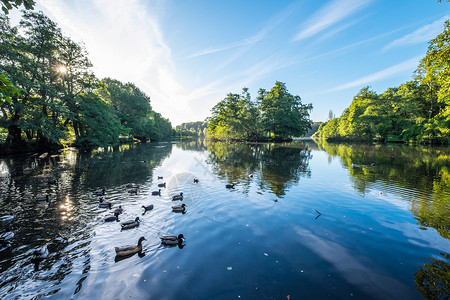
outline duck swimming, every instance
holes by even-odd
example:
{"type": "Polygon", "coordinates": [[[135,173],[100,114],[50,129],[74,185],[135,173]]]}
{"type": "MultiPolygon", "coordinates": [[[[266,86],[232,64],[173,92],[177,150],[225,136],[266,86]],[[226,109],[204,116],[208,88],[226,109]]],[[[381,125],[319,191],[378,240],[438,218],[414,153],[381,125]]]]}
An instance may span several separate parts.
{"type": "Polygon", "coordinates": [[[133,188],[136,186],[132,183],[128,183],[127,185],[126,183],[126,188],[133,188]]]}
{"type": "Polygon", "coordinates": [[[226,188],[234,188],[235,184],[226,184],[226,188]]]}
{"type": "Polygon", "coordinates": [[[181,200],[183,200],[184,196],[183,198],[183,194],[182,192],[178,195],[176,195],[172,197],[172,201],[181,200]]]}
{"type": "Polygon", "coordinates": [[[110,216],[105,218],[104,221],[106,222],[119,221],[119,217],[118,219],[119,214],[118,213],[114,213],[114,216],[110,216]]]}
{"type": "Polygon", "coordinates": [[[152,203],[151,205],[145,206],[143,204],[142,208],[144,209],[144,212],[151,210],[155,207],[154,206],[152,203]]]}
{"type": "Polygon", "coordinates": [[[32,260],[34,262],[39,262],[46,258],[48,258],[47,257],[49,253],[47,248],[47,244],[38,249],[34,250],[32,260]]]}
{"type": "Polygon", "coordinates": [[[137,194],[138,192],[137,188],[132,188],[134,189],[130,189],[129,188],[128,193],[133,194],[137,194]]]}
{"type": "Polygon", "coordinates": [[[104,198],[102,197],[100,197],[99,200],[99,208],[107,208],[111,209],[112,205],[112,203],[108,202],[104,202],[104,198]]]}
{"type": "Polygon", "coordinates": [[[121,223],[121,228],[124,229],[129,229],[139,226],[139,217],[136,217],[134,221],[132,220],[124,222],[121,223]]]}
{"type": "Polygon", "coordinates": [[[158,180],[163,179],[163,176],[158,176],[158,180]]]}
{"type": "Polygon", "coordinates": [[[185,238],[184,238],[183,234],[179,234],[178,236],[173,235],[167,236],[163,236],[160,238],[163,245],[178,245],[182,243],[185,238]]]}
{"type": "Polygon", "coordinates": [[[159,195],[160,197],[161,193],[161,189],[158,190],[160,191],[152,191],[152,195],[159,195]]]}
{"type": "Polygon", "coordinates": [[[162,187],[166,188],[166,183],[162,183],[157,185],[159,186],[157,187],[162,187]]]}
{"type": "Polygon", "coordinates": [[[186,208],[186,205],[183,203],[182,205],[172,206],[172,211],[175,212],[185,212],[186,208]]]}
{"type": "Polygon", "coordinates": [[[147,240],[143,236],[139,238],[138,243],[137,245],[131,245],[119,247],[115,247],[116,256],[125,256],[134,254],[142,251],[142,241],[147,240]]]}
{"type": "Polygon", "coordinates": [[[198,179],[194,179],[194,183],[199,183],[199,180],[198,179]]]}
{"type": "Polygon", "coordinates": [[[123,213],[123,208],[121,206],[120,204],[118,208],[114,210],[114,214],[118,214],[118,215],[123,213]]]}
{"type": "Polygon", "coordinates": [[[92,194],[96,196],[101,196],[106,194],[106,192],[104,188],[100,190],[93,191],[92,194]]]}
{"type": "Polygon", "coordinates": [[[38,201],[49,201],[49,195],[44,195],[46,196],[42,195],[39,195],[35,197],[35,200],[38,201]]]}
{"type": "Polygon", "coordinates": [[[107,208],[111,209],[112,205],[112,203],[108,202],[102,202],[104,203],[99,203],[99,208],[107,208]]]}

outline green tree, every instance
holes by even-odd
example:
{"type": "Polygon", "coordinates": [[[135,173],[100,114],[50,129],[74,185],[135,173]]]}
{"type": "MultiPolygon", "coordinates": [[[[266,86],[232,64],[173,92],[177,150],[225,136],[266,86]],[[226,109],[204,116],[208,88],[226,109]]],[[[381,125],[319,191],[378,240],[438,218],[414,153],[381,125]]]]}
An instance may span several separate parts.
{"type": "Polygon", "coordinates": [[[286,138],[294,136],[303,136],[311,126],[311,121],[309,118],[309,112],[312,108],[312,104],[303,105],[300,96],[294,96],[288,92],[285,84],[277,81],[272,89],[267,94],[264,90],[260,90],[259,95],[259,103],[262,120],[262,127],[264,131],[269,133],[269,135],[278,138],[286,138]]]}
{"type": "Polygon", "coordinates": [[[19,8],[22,4],[26,10],[31,10],[34,8],[35,2],[34,0],[1,0],[2,7],[2,11],[6,14],[8,14],[10,10],[14,8],[19,8]]]}

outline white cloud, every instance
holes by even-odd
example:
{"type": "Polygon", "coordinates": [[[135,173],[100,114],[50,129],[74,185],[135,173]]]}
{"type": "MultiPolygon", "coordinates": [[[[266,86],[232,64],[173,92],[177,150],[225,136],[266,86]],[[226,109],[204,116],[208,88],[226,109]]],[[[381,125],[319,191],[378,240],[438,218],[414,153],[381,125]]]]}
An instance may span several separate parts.
{"type": "Polygon", "coordinates": [[[385,79],[389,78],[404,71],[408,71],[414,68],[418,65],[421,56],[418,56],[393,66],[372,74],[350,82],[336,87],[329,90],[326,92],[333,92],[355,87],[359,86],[363,86],[385,79]]]}
{"type": "Polygon", "coordinates": [[[425,25],[411,33],[404,36],[391,42],[383,48],[383,51],[389,50],[389,49],[402,46],[413,45],[425,42],[427,42],[437,36],[443,30],[444,26],[444,22],[449,19],[448,15],[430,24],[425,25]]]}
{"type": "Polygon", "coordinates": [[[294,36],[293,40],[296,41],[308,38],[317,34],[327,29],[337,23],[341,21],[352,14],[362,9],[368,5],[373,1],[371,0],[333,0],[324,6],[307,20],[307,21],[302,24],[302,29],[294,36]]]}
{"type": "Polygon", "coordinates": [[[137,0],[123,1],[108,1],[104,0],[84,1],[58,1],[42,0],[38,3],[49,16],[53,20],[57,22],[65,34],[69,34],[74,40],[84,42],[89,53],[89,57],[94,66],[94,72],[99,78],[110,77],[126,82],[133,82],[151,97],[151,104],[155,111],[170,119],[175,124],[182,122],[190,112],[190,108],[185,100],[187,92],[176,76],[176,69],[171,54],[171,50],[165,41],[159,23],[158,16],[161,12],[157,10],[159,3],[155,3],[157,7],[147,8],[154,3],[137,0]]]}

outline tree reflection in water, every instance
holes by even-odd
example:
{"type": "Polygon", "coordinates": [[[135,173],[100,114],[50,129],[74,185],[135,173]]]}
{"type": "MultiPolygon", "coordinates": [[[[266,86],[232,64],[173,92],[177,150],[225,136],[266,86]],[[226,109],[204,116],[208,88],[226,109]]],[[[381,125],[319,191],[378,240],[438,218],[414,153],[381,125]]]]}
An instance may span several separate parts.
{"type": "Polygon", "coordinates": [[[207,163],[212,165],[213,172],[224,181],[244,186],[244,193],[248,193],[250,182],[256,180],[259,187],[262,191],[270,190],[278,197],[282,197],[292,184],[297,183],[302,176],[311,176],[311,172],[309,166],[309,161],[311,158],[311,150],[302,143],[280,144],[257,144],[237,143],[207,142],[209,153],[207,163]]]}
{"type": "Polygon", "coordinates": [[[417,290],[422,293],[422,295],[428,299],[448,299],[450,296],[450,255],[448,254],[441,253],[445,260],[438,260],[430,257],[423,267],[418,267],[419,269],[414,278],[417,290]]]}

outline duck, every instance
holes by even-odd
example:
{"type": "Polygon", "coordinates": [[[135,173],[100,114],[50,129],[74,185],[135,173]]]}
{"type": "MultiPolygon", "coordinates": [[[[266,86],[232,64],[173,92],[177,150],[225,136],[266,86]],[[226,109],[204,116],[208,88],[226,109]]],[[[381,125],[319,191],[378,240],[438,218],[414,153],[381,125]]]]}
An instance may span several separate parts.
{"type": "Polygon", "coordinates": [[[179,195],[176,195],[172,197],[172,201],[181,200],[183,200],[184,196],[183,198],[183,194],[181,191],[179,195]]]}
{"type": "Polygon", "coordinates": [[[172,211],[175,212],[185,212],[186,208],[186,206],[187,205],[184,204],[180,205],[172,206],[172,211]]]}
{"type": "Polygon", "coordinates": [[[194,179],[194,183],[199,183],[199,180],[198,179],[194,179]]]}
{"type": "Polygon", "coordinates": [[[40,248],[33,251],[33,256],[32,261],[37,263],[48,257],[49,251],[48,253],[47,243],[40,248]]]}
{"type": "Polygon", "coordinates": [[[128,192],[128,193],[133,194],[137,194],[138,191],[137,188],[131,188],[133,189],[129,189],[128,192]]]}
{"type": "Polygon", "coordinates": [[[91,193],[96,196],[101,196],[105,194],[106,194],[106,192],[104,188],[100,190],[96,190],[91,193]]]}
{"type": "Polygon", "coordinates": [[[151,210],[155,207],[154,206],[152,203],[151,205],[145,206],[143,204],[142,208],[144,209],[144,212],[151,210]]]}
{"type": "Polygon", "coordinates": [[[99,203],[99,208],[107,208],[111,209],[112,203],[108,202],[103,202],[105,203],[99,203]]]}
{"type": "Polygon", "coordinates": [[[162,187],[166,188],[166,183],[165,182],[157,185],[159,186],[157,187],[162,187]]]}
{"type": "Polygon", "coordinates": [[[163,179],[163,176],[158,176],[158,180],[163,179]]]}
{"type": "Polygon", "coordinates": [[[161,189],[158,190],[160,191],[152,191],[152,195],[159,195],[160,197],[161,193],[161,189]]]}
{"type": "Polygon", "coordinates": [[[99,208],[107,208],[111,209],[112,205],[112,203],[108,202],[104,202],[104,200],[102,196],[100,199],[99,197],[99,208]]]}
{"type": "Polygon", "coordinates": [[[38,201],[49,201],[49,195],[39,195],[35,197],[35,200],[38,201]]]}
{"type": "Polygon", "coordinates": [[[126,188],[133,188],[136,186],[132,183],[128,183],[127,185],[126,183],[126,188]]]}
{"type": "Polygon", "coordinates": [[[116,214],[117,212],[118,215],[123,213],[123,209],[120,204],[118,208],[114,210],[114,214],[116,214]]]}
{"type": "Polygon", "coordinates": [[[142,243],[145,239],[146,240],[143,236],[139,238],[137,245],[131,245],[119,247],[115,247],[116,256],[125,256],[134,254],[142,251],[142,243]]]}
{"type": "Polygon", "coordinates": [[[114,216],[110,216],[105,218],[104,221],[106,222],[119,221],[119,217],[118,219],[119,214],[118,213],[114,213],[114,216]]]}
{"type": "Polygon", "coordinates": [[[135,220],[132,220],[124,222],[121,223],[121,228],[124,229],[129,229],[139,226],[139,217],[136,217],[135,220]]]}
{"type": "Polygon", "coordinates": [[[226,184],[226,188],[234,188],[235,184],[226,184]]]}
{"type": "Polygon", "coordinates": [[[160,238],[163,245],[177,245],[182,243],[184,239],[185,239],[183,234],[179,234],[178,236],[172,235],[167,236],[163,236],[160,238]]]}

